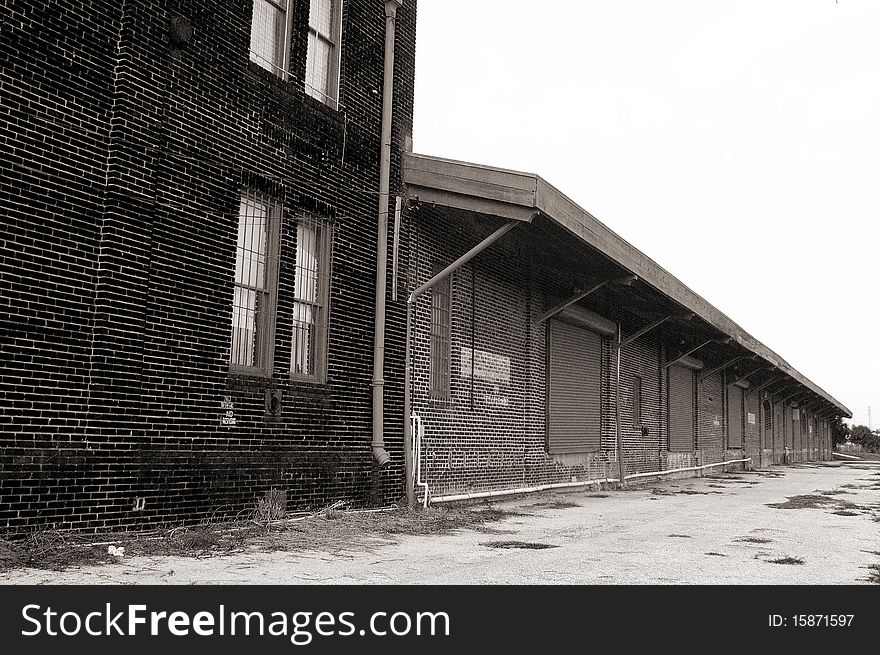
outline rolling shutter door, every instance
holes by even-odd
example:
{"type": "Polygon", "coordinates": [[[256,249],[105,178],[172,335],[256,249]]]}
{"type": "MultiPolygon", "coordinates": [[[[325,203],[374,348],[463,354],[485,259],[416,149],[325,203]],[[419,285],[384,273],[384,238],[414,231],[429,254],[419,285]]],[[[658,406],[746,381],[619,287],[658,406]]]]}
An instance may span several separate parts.
{"type": "Polygon", "coordinates": [[[739,387],[733,384],[728,390],[727,406],[728,410],[728,447],[734,449],[742,448],[743,444],[743,390],[739,387]]]}
{"type": "Polygon", "coordinates": [[[586,329],[551,319],[549,326],[548,424],[548,449],[550,453],[584,452],[599,449],[601,430],[601,397],[600,390],[601,354],[601,336],[586,329]]]}
{"type": "Polygon", "coordinates": [[[692,370],[679,366],[670,366],[669,371],[669,451],[693,451],[694,447],[694,374],[692,370]]]}

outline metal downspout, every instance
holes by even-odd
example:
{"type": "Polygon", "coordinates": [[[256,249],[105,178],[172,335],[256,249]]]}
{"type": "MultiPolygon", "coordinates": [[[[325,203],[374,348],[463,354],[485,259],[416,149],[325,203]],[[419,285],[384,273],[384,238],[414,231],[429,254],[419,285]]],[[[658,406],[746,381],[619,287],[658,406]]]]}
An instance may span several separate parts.
{"type": "Polygon", "coordinates": [[[415,506],[413,447],[411,416],[411,382],[412,360],[411,347],[413,314],[418,297],[442,279],[465,264],[506,234],[521,221],[511,220],[494,232],[412,292],[407,300],[406,317],[405,364],[404,391],[404,444],[406,491],[407,505],[411,507],[415,506]]]}
{"type": "Polygon", "coordinates": [[[616,360],[615,406],[615,421],[616,443],[618,454],[619,479],[621,486],[625,486],[626,477],[623,450],[623,438],[621,430],[620,415],[620,388],[621,366],[622,334],[622,326],[618,321],[617,328],[617,343],[615,348],[616,360]]]}
{"type": "Polygon", "coordinates": [[[388,464],[390,457],[384,446],[384,365],[388,244],[388,224],[391,141],[395,30],[396,11],[402,4],[402,0],[385,0],[385,37],[381,131],[381,146],[379,176],[379,196],[377,250],[373,362],[372,391],[372,450],[373,458],[380,468],[388,464]]]}

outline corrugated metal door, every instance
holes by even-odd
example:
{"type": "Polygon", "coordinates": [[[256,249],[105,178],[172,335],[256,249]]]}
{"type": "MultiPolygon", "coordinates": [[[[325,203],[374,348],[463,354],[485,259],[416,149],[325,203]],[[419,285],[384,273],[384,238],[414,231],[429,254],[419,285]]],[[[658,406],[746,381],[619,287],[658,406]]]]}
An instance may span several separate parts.
{"type": "Polygon", "coordinates": [[[728,388],[727,397],[727,405],[728,413],[727,417],[728,431],[728,447],[733,449],[742,448],[743,442],[743,389],[734,385],[728,388]]]}
{"type": "Polygon", "coordinates": [[[694,371],[680,366],[670,366],[669,371],[669,451],[692,451],[694,447],[694,371]]]}
{"type": "Polygon", "coordinates": [[[549,355],[547,436],[548,452],[555,453],[584,452],[599,449],[601,430],[601,336],[586,329],[552,319],[549,323],[549,355]]]}

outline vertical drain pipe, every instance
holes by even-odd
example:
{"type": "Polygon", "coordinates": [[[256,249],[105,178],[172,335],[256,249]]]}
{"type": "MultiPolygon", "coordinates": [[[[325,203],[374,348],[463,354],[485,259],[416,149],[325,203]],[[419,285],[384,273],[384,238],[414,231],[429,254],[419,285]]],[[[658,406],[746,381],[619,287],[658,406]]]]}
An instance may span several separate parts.
{"type": "Polygon", "coordinates": [[[379,195],[374,338],[372,389],[372,451],[374,460],[381,469],[389,463],[390,457],[384,446],[384,361],[385,339],[385,310],[388,249],[388,225],[393,84],[396,10],[402,5],[403,0],[385,0],[385,39],[381,128],[381,144],[379,178],[379,195]]]}
{"type": "Polygon", "coordinates": [[[623,440],[621,431],[620,410],[620,392],[622,336],[622,326],[618,321],[617,328],[617,342],[615,347],[616,361],[615,407],[616,441],[618,453],[619,478],[621,486],[625,486],[625,468],[623,452],[623,440]]]}

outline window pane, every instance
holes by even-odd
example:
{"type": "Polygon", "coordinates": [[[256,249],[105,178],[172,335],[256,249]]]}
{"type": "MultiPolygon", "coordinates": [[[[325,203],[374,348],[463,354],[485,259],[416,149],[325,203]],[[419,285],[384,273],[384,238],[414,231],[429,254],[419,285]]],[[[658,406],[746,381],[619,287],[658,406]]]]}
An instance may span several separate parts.
{"type": "Polygon", "coordinates": [[[333,19],[333,0],[311,0],[310,4],[309,25],[312,29],[317,31],[327,38],[330,39],[333,19]]]}
{"type": "Polygon", "coordinates": [[[268,69],[277,71],[284,66],[284,49],[286,33],[287,0],[278,0],[274,3],[267,0],[254,0],[251,33],[251,60],[268,69]]]}
{"type": "Polygon", "coordinates": [[[248,286],[259,289],[265,289],[266,244],[268,209],[267,204],[256,200],[250,197],[244,197],[241,202],[239,219],[238,240],[236,254],[236,271],[235,280],[236,284],[248,286]]]}
{"type": "Polygon", "coordinates": [[[297,242],[294,293],[297,299],[317,302],[319,266],[318,261],[318,233],[315,225],[300,223],[297,229],[297,242]]]}
{"type": "Polygon", "coordinates": [[[291,374],[296,376],[313,377],[320,376],[323,362],[323,347],[326,331],[326,307],[329,278],[329,226],[323,221],[312,216],[306,216],[298,223],[296,232],[295,273],[293,284],[294,300],[292,317],[291,374]]]}
{"type": "Polygon", "coordinates": [[[331,44],[309,32],[308,55],[305,84],[306,90],[310,95],[323,101],[332,99],[329,87],[330,71],[332,48],[331,44]]]}
{"type": "Polygon", "coordinates": [[[271,316],[270,305],[273,301],[268,277],[269,269],[268,264],[269,242],[273,207],[267,202],[249,193],[242,196],[240,205],[236,247],[235,282],[232,309],[232,326],[230,362],[233,366],[262,367],[267,365],[270,355],[267,340],[271,339],[271,316]]]}
{"type": "Polygon", "coordinates": [[[234,295],[233,312],[232,350],[231,359],[233,364],[243,366],[253,366],[255,361],[257,293],[253,290],[236,287],[234,295]]]}
{"type": "Polygon", "coordinates": [[[316,313],[312,306],[301,303],[295,303],[293,309],[293,328],[291,370],[295,375],[314,375],[314,361],[313,350],[315,323],[314,319],[316,313]]]}

